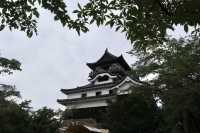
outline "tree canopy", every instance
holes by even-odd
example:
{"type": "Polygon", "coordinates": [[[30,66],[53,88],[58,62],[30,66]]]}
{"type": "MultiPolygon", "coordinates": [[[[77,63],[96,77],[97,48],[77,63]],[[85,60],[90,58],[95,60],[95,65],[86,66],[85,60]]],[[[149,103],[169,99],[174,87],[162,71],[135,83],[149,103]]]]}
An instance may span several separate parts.
{"type": "Polygon", "coordinates": [[[152,78],[146,83],[150,84],[151,88],[154,88],[154,95],[160,98],[162,105],[163,110],[165,113],[165,119],[169,125],[169,130],[178,130],[184,133],[199,132],[200,130],[198,127],[198,121],[200,120],[199,109],[199,103],[200,73],[200,64],[199,66],[200,58],[200,47],[199,43],[200,43],[199,39],[195,37],[195,38],[175,40],[171,40],[166,44],[159,47],[147,54],[139,56],[139,61],[135,64],[136,68],[136,73],[142,77],[146,76],[150,74],[154,74],[154,78],[152,78]]]}
{"type": "Polygon", "coordinates": [[[21,103],[17,102],[17,98],[21,97],[19,91],[16,91],[15,87],[8,85],[1,85],[0,88],[0,132],[3,133],[14,133],[18,132],[23,133],[57,133],[60,126],[60,121],[55,117],[59,114],[53,110],[45,107],[36,111],[32,111],[30,106],[29,105],[30,101],[22,101],[21,103]]]}
{"type": "Polygon", "coordinates": [[[68,28],[75,28],[79,29],[79,27],[82,27],[82,31],[86,30],[81,22],[77,21],[73,21],[68,14],[67,10],[67,6],[63,0],[1,0],[0,3],[0,31],[7,27],[11,30],[15,29],[26,32],[26,33],[28,37],[32,37],[33,33],[37,34],[37,19],[40,15],[38,9],[42,8],[49,11],[53,14],[54,14],[54,19],[61,22],[63,26],[67,25],[68,28]]]}
{"type": "Polygon", "coordinates": [[[115,103],[111,104],[110,108],[108,112],[108,120],[111,131],[114,133],[122,132],[125,133],[133,132],[138,133],[146,133],[145,129],[149,132],[172,133],[196,133],[200,132],[199,124],[200,118],[200,75],[200,39],[196,38],[174,40],[176,39],[171,40],[159,47],[151,51],[138,55],[138,61],[134,65],[136,66],[132,73],[139,75],[140,79],[143,79],[143,85],[138,87],[134,87],[132,91],[134,93],[129,97],[125,97],[125,99],[119,100],[115,103]],[[152,78],[145,79],[145,77],[149,77],[149,75],[154,75],[150,77],[152,78]]]}
{"type": "MultiPolygon", "coordinates": [[[[19,98],[21,98],[20,92],[16,90],[15,86],[8,85],[4,84],[0,84],[0,132],[3,133],[14,133],[18,132],[23,133],[54,133],[58,132],[58,128],[60,127],[60,121],[55,117],[59,114],[53,110],[45,107],[36,111],[31,110],[31,108],[29,105],[30,101],[24,101],[20,102],[19,98]]],[[[1,76],[4,73],[11,74],[16,70],[21,70],[20,66],[21,64],[17,60],[13,59],[9,59],[1,57],[0,60],[0,68],[1,66],[0,73],[1,76]]]]}
{"type": "MultiPolygon", "coordinates": [[[[128,95],[130,96],[121,97],[119,96],[116,102],[110,104],[109,108],[108,109],[107,116],[103,119],[106,119],[106,124],[111,131],[113,133],[147,133],[145,132],[152,133],[157,133],[161,132],[160,129],[160,125],[162,124],[161,111],[157,105],[155,100],[152,95],[148,97],[142,93],[138,92],[133,92],[135,93],[128,95]]],[[[136,90],[134,89],[134,91],[138,91],[136,90]]]]}
{"type": "Polygon", "coordinates": [[[0,57],[0,75],[4,73],[11,74],[13,74],[11,73],[15,70],[21,70],[20,65],[21,67],[21,63],[15,59],[9,59],[2,57],[0,57]]]}
{"type": "Polygon", "coordinates": [[[74,9],[73,13],[75,13],[77,17],[75,19],[69,15],[69,11],[67,9],[67,4],[62,0],[1,0],[0,5],[0,30],[2,30],[6,27],[8,27],[12,30],[13,29],[17,29],[26,32],[30,38],[33,34],[33,33],[37,33],[37,18],[39,17],[39,13],[38,8],[42,8],[48,10],[54,14],[54,18],[62,23],[63,25],[76,30],[80,34],[81,31],[86,32],[90,29],[86,28],[93,23],[97,23],[97,26],[103,25],[107,25],[114,28],[117,31],[125,32],[127,39],[134,43],[134,50],[147,50],[158,46],[167,40],[167,30],[169,29],[173,30],[176,25],[180,25],[184,26],[185,33],[189,31],[189,27],[192,27],[192,34],[199,36],[200,29],[199,25],[200,21],[199,19],[200,9],[199,11],[200,4],[199,0],[132,0],[90,0],[84,5],[78,4],[77,9],[74,9]]]}
{"type": "Polygon", "coordinates": [[[158,46],[167,40],[167,30],[169,29],[174,30],[175,25],[180,25],[184,26],[185,33],[186,31],[187,33],[190,25],[194,28],[192,34],[199,35],[199,25],[200,21],[199,19],[200,9],[199,11],[200,4],[200,0],[138,0],[91,0],[83,6],[79,5],[79,9],[73,12],[77,14],[78,20],[82,20],[86,25],[93,23],[97,23],[97,26],[102,25],[108,25],[112,27],[118,31],[125,32],[127,39],[134,43],[134,48],[137,52],[137,50],[148,50],[149,48],[153,48],[158,46]]]}

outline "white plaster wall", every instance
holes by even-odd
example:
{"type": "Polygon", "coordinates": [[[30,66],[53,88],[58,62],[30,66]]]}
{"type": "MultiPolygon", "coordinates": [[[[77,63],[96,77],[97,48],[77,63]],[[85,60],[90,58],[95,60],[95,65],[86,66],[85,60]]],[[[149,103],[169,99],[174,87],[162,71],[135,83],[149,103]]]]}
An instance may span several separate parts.
{"type": "MultiPolygon", "coordinates": [[[[113,88],[109,88],[98,90],[93,90],[85,92],[77,93],[73,94],[69,94],[67,97],[67,99],[70,99],[81,98],[82,93],[87,93],[87,97],[89,97],[96,96],[96,92],[99,91],[101,91],[102,95],[106,95],[109,94],[109,90],[112,89],[114,89],[114,86],[113,88]]],[[[119,86],[118,85],[119,89],[118,87],[117,92],[119,94],[127,94],[128,90],[131,86],[135,86],[134,85],[131,81],[126,81],[123,83],[119,86]]]]}
{"type": "Polygon", "coordinates": [[[70,94],[67,95],[67,99],[70,99],[81,98],[82,93],[87,93],[87,97],[96,96],[96,92],[101,91],[102,95],[110,94],[109,93],[109,88],[107,89],[94,90],[90,91],[78,93],[70,94]]]}
{"type": "Polygon", "coordinates": [[[106,90],[102,90],[102,95],[106,95],[109,94],[109,90],[111,89],[104,89],[106,90]]]}
{"type": "MultiPolygon", "coordinates": [[[[136,85],[135,82],[132,81],[128,79],[127,81],[127,79],[125,80],[119,84],[119,85],[112,88],[108,88],[99,90],[94,90],[80,93],[70,94],[68,95],[68,99],[79,98],[80,98],[82,93],[87,93],[87,97],[89,97],[96,96],[96,92],[99,91],[103,92],[102,93],[101,95],[105,95],[109,94],[109,90],[117,88],[117,95],[130,94],[131,92],[132,91],[128,89],[132,86],[135,86],[136,85]]],[[[67,108],[83,108],[94,107],[98,107],[107,106],[107,102],[104,100],[100,100],[98,101],[94,101],[82,103],[74,104],[76,105],[67,106],[67,108]]],[[[139,86],[139,83],[138,84],[139,86]]]]}
{"type": "Polygon", "coordinates": [[[73,93],[75,94],[71,94],[67,95],[67,99],[71,99],[80,98],[82,93],[73,93]]]}
{"type": "Polygon", "coordinates": [[[72,109],[84,108],[95,107],[100,107],[107,106],[108,105],[106,101],[104,100],[100,101],[96,101],[84,103],[80,103],[75,105],[67,106],[67,108],[72,109]]]}
{"type": "MultiPolygon", "coordinates": [[[[89,97],[96,96],[96,92],[99,91],[101,91],[102,95],[108,95],[109,94],[109,90],[112,88],[106,88],[108,89],[95,90],[84,92],[71,94],[67,95],[67,99],[70,99],[81,98],[82,93],[87,93],[87,97],[89,97]]],[[[133,83],[129,82],[125,82],[125,83],[120,86],[119,85],[118,91],[117,89],[118,94],[125,92],[127,90],[132,86],[133,86],[133,83]]],[[[114,89],[113,87],[112,89],[114,89]]]]}
{"type": "Polygon", "coordinates": [[[96,91],[88,91],[87,93],[87,97],[95,96],[96,95],[96,91]]]}

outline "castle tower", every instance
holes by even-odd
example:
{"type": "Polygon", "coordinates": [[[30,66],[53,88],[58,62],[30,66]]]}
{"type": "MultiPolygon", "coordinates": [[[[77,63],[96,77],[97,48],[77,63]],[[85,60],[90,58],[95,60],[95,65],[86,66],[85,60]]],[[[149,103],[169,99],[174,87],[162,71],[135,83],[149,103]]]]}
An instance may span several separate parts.
{"type": "Polygon", "coordinates": [[[130,88],[141,84],[137,78],[129,75],[129,73],[131,69],[127,63],[126,62],[122,55],[118,57],[112,54],[106,49],[105,52],[101,58],[95,62],[91,63],[87,63],[87,65],[91,70],[90,74],[89,75],[89,84],[70,89],[61,89],[61,93],[62,91],[68,97],[65,99],[58,99],[57,101],[68,109],[85,110],[92,109],[94,113],[100,108],[106,108],[107,105],[108,107],[108,101],[111,100],[115,100],[116,96],[121,95],[126,95],[130,93],[132,93],[131,92],[130,88]]]}

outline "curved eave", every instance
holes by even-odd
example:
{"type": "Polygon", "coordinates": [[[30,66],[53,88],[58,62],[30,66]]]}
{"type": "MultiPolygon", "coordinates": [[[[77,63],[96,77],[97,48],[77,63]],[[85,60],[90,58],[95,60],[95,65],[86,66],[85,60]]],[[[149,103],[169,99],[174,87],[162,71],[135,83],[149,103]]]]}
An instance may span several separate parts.
{"type": "Polygon", "coordinates": [[[83,98],[69,99],[57,99],[57,102],[65,106],[66,106],[69,105],[67,106],[79,103],[89,102],[93,101],[106,100],[112,99],[117,96],[113,94],[114,95],[107,95],[95,96],[83,98]]]}
{"type": "MultiPolygon", "coordinates": [[[[95,96],[82,98],[70,99],[58,99],[57,102],[65,106],[76,104],[82,102],[88,102],[98,100],[105,100],[118,95],[112,94],[114,95],[109,95],[109,94],[107,95],[95,96]]],[[[142,85],[142,83],[140,82],[138,82],[129,77],[124,78],[121,82],[120,82],[114,86],[113,87],[109,86],[112,87],[109,89],[114,89],[118,88],[126,82],[132,82],[133,84],[139,86],[137,85],[142,85]]],[[[84,90],[86,89],[82,90],[83,91],[88,91],[88,89],[84,90]]],[[[62,89],[62,91],[68,91],[63,89],[62,89]]],[[[89,89],[93,89],[95,88],[91,88],[89,89]]],[[[75,93],[77,92],[72,92],[75,93]]]]}
{"type": "Polygon", "coordinates": [[[86,64],[89,68],[93,70],[95,67],[95,63],[86,63],[86,64]]]}
{"type": "Polygon", "coordinates": [[[90,82],[94,81],[100,76],[106,75],[113,79],[113,78],[117,78],[117,76],[115,75],[113,75],[107,72],[101,72],[103,73],[98,73],[93,79],[89,79],[90,82]]]}
{"type": "Polygon", "coordinates": [[[117,58],[117,59],[125,69],[126,70],[131,70],[130,66],[129,66],[122,55],[117,58]]]}
{"type": "Polygon", "coordinates": [[[66,106],[66,104],[65,99],[57,99],[57,102],[62,105],[65,106],[66,106]]]}
{"type": "Polygon", "coordinates": [[[78,88],[75,88],[71,89],[61,89],[60,91],[65,94],[67,95],[68,94],[72,94],[70,93],[76,92],[76,90],[80,89],[78,88]]]}
{"type": "MultiPolygon", "coordinates": [[[[94,90],[99,90],[107,88],[111,88],[115,87],[123,82],[127,77],[125,77],[120,80],[113,83],[102,84],[98,85],[86,86],[79,87],[72,89],[61,89],[61,93],[62,92],[67,95],[70,94],[78,93],[94,90]]],[[[138,81],[140,80],[136,80],[128,76],[132,81],[133,83],[138,84],[142,84],[142,83],[138,81]]]]}
{"type": "Polygon", "coordinates": [[[113,63],[117,62],[122,65],[122,68],[123,66],[125,70],[131,70],[130,66],[128,65],[122,55],[118,57],[117,58],[112,60],[108,60],[104,62],[99,61],[94,63],[86,63],[89,68],[93,70],[98,66],[108,63],[113,63]]]}
{"type": "Polygon", "coordinates": [[[123,79],[118,81],[117,82],[104,84],[97,85],[87,86],[78,87],[73,89],[61,89],[61,93],[62,92],[67,95],[70,94],[83,92],[93,90],[100,90],[106,88],[111,88],[115,86],[120,83],[123,79]]]}

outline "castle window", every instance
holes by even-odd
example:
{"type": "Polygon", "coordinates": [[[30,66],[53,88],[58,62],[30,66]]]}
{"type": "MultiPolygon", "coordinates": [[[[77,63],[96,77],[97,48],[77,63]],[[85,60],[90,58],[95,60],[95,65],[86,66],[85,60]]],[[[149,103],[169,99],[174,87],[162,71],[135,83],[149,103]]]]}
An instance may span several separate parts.
{"type": "Polygon", "coordinates": [[[111,95],[115,92],[113,90],[109,90],[109,94],[111,95]]]}
{"type": "Polygon", "coordinates": [[[87,93],[82,93],[81,96],[83,98],[87,97],[87,93]]]}
{"type": "Polygon", "coordinates": [[[99,92],[96,92],[96,96],[100,96],[102,94],[101,91],[97,91],[99,92]]]}

